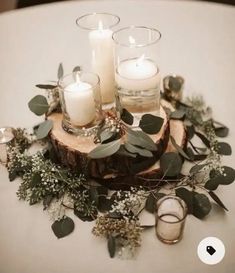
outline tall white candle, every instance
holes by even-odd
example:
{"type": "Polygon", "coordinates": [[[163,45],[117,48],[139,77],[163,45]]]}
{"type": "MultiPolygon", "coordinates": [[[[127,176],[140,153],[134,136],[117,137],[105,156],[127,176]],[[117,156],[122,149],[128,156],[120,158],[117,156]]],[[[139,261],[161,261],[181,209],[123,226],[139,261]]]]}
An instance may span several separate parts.
{"type": "Polygon", "coordinates": [[[79,82],[72,83],[65,87],[64,92],[64,97],[66,108],[66,110],[71,120],[75,125],[80,126],[84,126],[88,124],[94,120],[96,111],[95,108],[95,104],[92,87],[91,85],[85,82],[77,81],[79,82]]]}
{"type": "Polygon", "coordinates": [[[115,76],[116,78],[116,82],[118,86],[124,89],[136,91],[147,90],[154,88],[160,88],[160,78],[157,67],[153,61],[146,59],[144,55],[139,58],[130,59],[122,61],[119,65],[115,76]]]}
{"type": "Polygon", "coordinates": [[[103,29],[102,22],[100,22],[98,30],[94,30],[89,33],[89,38],[91,46],[92,54],[92,68],[94,73],[99,74],[100,80],[102,103],[106,104],[114,102],[115,95],[115,91],[114,93],[115,88],[114,71],[113,50],[112,31],[109,29],[103,29]]]}

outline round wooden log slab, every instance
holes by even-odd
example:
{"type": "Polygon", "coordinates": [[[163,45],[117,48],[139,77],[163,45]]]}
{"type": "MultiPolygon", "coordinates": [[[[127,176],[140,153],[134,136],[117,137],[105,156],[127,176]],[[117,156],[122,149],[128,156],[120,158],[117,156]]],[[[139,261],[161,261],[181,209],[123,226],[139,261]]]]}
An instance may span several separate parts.
{"type": "Polygon", "coordinates": [[[172,110],[172,106],[168,103],[162,100],[162,106],[160,110],[160,115],[164,120],[163,126],[158,134],[152,135],[148,135],[153,139],[157,146],[157,150],[152,158],[147,158],[139,156],[132,158],[119,155],[116,154],[106,158],[100,159],[89,159],[87,154],[100,144],[95,144],[92,137],[84,137],[72,135],[64,131],[61,125],[62,119],[62,114],[58,113],[54,113],[47,118],[53,121],[53,128],[50,134],[51,141],[55,149],[57,155],[61,163],[69,167],[73,170],[82,171],[86,171],[89,175],[110,188],[117,189],[124,189],[136,184],[138,185],[145,184],[145,178],[159,175],[159,167],[158,160],[165,151],[172,151],[175,149],[169,141],[170,131],[175,140],[178,145],[183,146],[185,141],[185,133],[182,121],[174,120],[169,121],[163,106],[169,108],[172,110]]]}

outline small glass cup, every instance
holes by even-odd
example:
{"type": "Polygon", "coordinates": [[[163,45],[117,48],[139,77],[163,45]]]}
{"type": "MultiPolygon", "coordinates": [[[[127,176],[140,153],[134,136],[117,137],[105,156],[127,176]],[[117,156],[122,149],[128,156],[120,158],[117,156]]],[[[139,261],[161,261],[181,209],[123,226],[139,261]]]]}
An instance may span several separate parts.
{"type": "Polygon", "coordinates": [[[93,72],[99,75],[100,79],[101,94],[102,102],[106,109],[110,108],[114,105],[115,97],[115,89],[114,70],[113,49],[113,45],[112,36],[113,32],[112,29],[119,23],[120,19],[118,16],[112,14],[106,13],[93,13],[91,14],[87,14],[80,17],[76,20],[77,25],[82,29],[89,31],[88,38],[89,43],[90,47],[90,52],[91,68],[93,72]]]}
{"type": "Polygon", "coordinates": [[[115,43],[115,77],[118,103],[120,103],[122,107],[127,109],[138,121],[142,116],[144,114],[148,113],[154,115],[159,115],[160,105],[160,79],[161,81],[158,65],[158,43],[161,38],[161,34],[158,30],[141,26],[131,26],[129,27],[123,28],[113,33],[113,39],[115,43]]]}
{"type": "Polygon", "coordinates": [[[159,239],[163,242],[168,244],[172,244],[176,243],[181,240],[183,233],[186,218],[187,214],[187,207],[185,203],[181,198],[174,196],[166,196],[162,198],[157,202],[156,217],[156,234],[159,239]]]}
{"type": "Polygon", "coordinates": [[[0,163],[4,164],[4,166],[7,162],[7,146],[12,143],[12,142],[14,138],[14,129],[10,127],[4,127],[0,128],[0,163]]]}
{"type": "Polygon", "coordinates": [[[95,133],[103,119],[102,110],[100,91],[99,80],[99,76],[93,73],[83,72],[74,72],[71,74],[67,75],[60,79],[58,84],[60,92],[60,98],[62,109],[63,116],[62,125],[63,129],[67,132],[82,136],[89,136],[95,133]]]}

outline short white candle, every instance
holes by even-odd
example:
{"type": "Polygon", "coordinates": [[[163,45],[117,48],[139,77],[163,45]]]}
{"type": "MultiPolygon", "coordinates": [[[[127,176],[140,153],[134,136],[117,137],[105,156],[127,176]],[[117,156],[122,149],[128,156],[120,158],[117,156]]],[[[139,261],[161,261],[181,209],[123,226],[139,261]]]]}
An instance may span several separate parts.
{"type": "Polygon", "coordinates": [[[79,81],[70,84],[64,88],[64,98],[66,107],[66,111],[68,114],[70,118],[71,122],[78,126],[84,126],[88,124],[94,120],[96,111],[95,108],[95,104],[92,87],[89,83],[79,81]]]}
{"type": "Polygon", "coordinates": [[[102,22],[99,22],[99,29],[91,31],[89,34],[89,38],[91,46],[92,54],[92,66],[93,72],[99,75],[100,79],[101,93],[102,103],[106,104],[114,102],[115,95],[115,91],[114,93],[115,87],[114,67],[113,54],[113,50],[112,31],[109,29],[103,29],[102,22]]]}
{"type": "Polygon", "coordinates": [[[160,88],[160,78],[157,67],[153,61],[149,59],[146,59],[143,54],[140,58],[129,59],[121,62],[120,63],[117,69],[116,78],[116,82],[119,87],[124,89],[136,91],[147,90],[155,88],[160,88]]]}

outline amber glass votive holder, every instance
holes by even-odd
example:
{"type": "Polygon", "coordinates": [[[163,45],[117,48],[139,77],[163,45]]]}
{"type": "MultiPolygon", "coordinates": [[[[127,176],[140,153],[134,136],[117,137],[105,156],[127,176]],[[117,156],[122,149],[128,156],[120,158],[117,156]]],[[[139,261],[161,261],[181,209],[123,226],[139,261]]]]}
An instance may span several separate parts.
{"type": "Polygon", "coordinates": [[[168,244],[174,244],[182,239],[187,213],[187,207],[185,203],[181,198],[175,196],[166,196],[162,198],[157,202],[156,209],[156,223],[155,227],[156,231],[156,235],[161,242],[168,244]]]}

